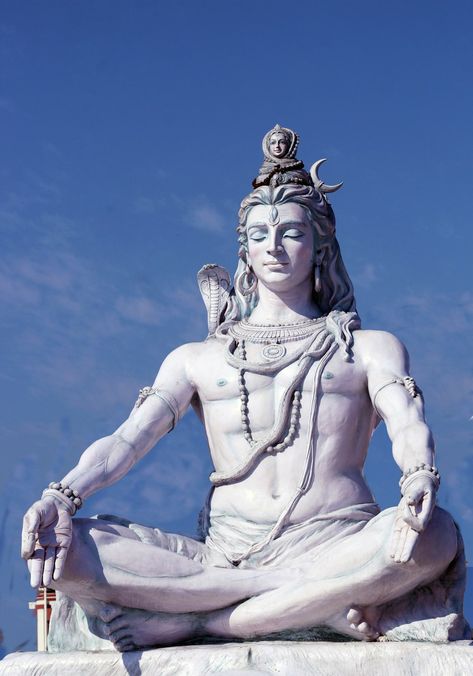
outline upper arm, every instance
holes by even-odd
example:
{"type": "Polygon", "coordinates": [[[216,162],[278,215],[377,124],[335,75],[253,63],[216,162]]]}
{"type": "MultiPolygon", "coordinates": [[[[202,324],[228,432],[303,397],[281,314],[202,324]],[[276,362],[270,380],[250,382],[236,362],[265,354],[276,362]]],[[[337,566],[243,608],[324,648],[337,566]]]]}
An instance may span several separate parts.
{"type": "Polygon", "coordinates": [[[191,343],[179,347],[169,354],[164,361],[160,368],[153,384],[153,389],[166,391],[172,395],[176,401],[180,418],[188,408],[192,398],[196,390],[195,386],[190,377],[190,364],[198,357],[199,343],[191,343]]]}
{"type": "Polygon", "coordinates": [[[415,422],[424,420],[423,402],[419,392],[414,398],[403,384],[403,379],[409,375],[409,358],[406,348],[396,337],[389,333],[380,331],[365,331],[360,347],[366,371],[368,391],[374,408],[385,421],[391,438],[396,434],[397,430],[415,422]]]}
{"type": "Polygon", "coordinates": [[[189,376],[189,363],[194,357],[199,344],[186,344],[176,349],[168,355],[162,364],[152,386],[153,393],[146,397],[142,403],[134,406],[127,420],[116,430],[114,434],[123,438],[127,443],[133,447],[137,456],[142,456],[165,434],[171,430],[187,410],[195,391],[195,387],[189,376]]]}

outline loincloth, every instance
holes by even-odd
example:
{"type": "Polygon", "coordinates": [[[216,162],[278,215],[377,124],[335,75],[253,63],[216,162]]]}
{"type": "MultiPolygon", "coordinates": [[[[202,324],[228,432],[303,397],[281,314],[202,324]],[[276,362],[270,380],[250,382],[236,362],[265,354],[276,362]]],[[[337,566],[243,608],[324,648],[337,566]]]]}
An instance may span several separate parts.
{"type": "MultiPolygon", "coordinates": [[[[250,568],[265,566],[277,567],[296,561],[302,557],[313,560],[339,540],[358,532],[375,516],[381,511],[376,503],[364,503],[313,517],[302,522],[287,526],[278,537],[268,542],[261,551],[253,553],[241,561],[240,567],[250,568]]],[[[272,525],[256,523],[233,516],[218,513],[210,515],[210,524],[205,543],[209,549],[223,554],[230,563],[241,558],[254,542],[261,541],[271,529],[272,525]]]]}
{"type": "MultiPolygon", "coordinates": [[[[283,567],[302,558],[313,562],[337,542],[362,530],[368,522],[381,511],[376,503],[364,503],[315,516],[300,523],[287,526],[278,537],[272,540],[260,551],[253,553],[239,564],[239,568],[283,567]]],[[[135,533],[142,542],[159,547],[199,562],[204,566],[233,567],[232,561],[239,560],[254,543],[263,539],[272,528],[272,524],[261,524],[234,516],[211,512],[207,534],[204,542],[183,535],[165,532],[160,529],[133,523],[125,519],[109,515],[100,515],[99,518],[126,526],[135,533]]]]}

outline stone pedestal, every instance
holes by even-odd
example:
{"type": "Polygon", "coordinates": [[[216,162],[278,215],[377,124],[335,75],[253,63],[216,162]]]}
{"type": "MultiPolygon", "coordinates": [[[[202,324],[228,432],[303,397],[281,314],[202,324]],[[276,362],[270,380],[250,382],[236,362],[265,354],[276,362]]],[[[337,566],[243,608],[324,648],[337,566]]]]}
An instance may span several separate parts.
{"type": "Polygon", "coordinates": [[[416,643],[303,642],[260,642],[174,647],[127,653],[82,651],[52,654],[48,653],[13,653],[0,662],[0,675],[11,676],[63,676],[68,673],[77,676],[99,674],[110,676],[206,676],[210,674],[224,674],[228,676],[247,675],[251,676],[276,674],[282,676],[463,676],[473,673],[473,642],[459,641],[448,644],[416,643]]]}

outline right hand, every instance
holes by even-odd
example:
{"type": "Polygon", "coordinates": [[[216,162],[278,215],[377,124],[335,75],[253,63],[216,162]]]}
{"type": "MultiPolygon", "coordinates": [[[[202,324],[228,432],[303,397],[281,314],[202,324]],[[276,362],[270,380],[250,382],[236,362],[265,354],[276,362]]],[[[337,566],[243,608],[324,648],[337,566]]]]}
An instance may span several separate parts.
{"type": "Polygon", "coordinates": [[[46,587],[50,586],[52,580],[58,580],[62,574],[67,554],[72,538],[72,520],[70,514],[63,504],[56,500],[50,495],[34,503],[26,513],[23,520],[22,543],[21,556],[27,560],[31,578],[31,587],[42,585],[46,587]]]}
{"type": "Polygon", "coordinates": [[[432,516],[435,507],[436,485],[432,478],[421,475],[410,483],[406,492],[399,503],[395,520],[393,536],[391,542],[391,558],[398,563],[405,563],[411,559],[413,551],[421,533],[425,530],[432,516]]]}

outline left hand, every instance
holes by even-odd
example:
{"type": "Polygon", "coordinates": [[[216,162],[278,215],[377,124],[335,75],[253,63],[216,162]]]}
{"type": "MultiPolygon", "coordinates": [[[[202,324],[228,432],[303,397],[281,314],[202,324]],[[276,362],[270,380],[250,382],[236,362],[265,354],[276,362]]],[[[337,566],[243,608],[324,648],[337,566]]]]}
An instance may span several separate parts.
{"type": "Polygon", "coordinates": [[[436,488],[434,481],[427,476],[422,475],[413,480],[399,504],[397,509],[390,549],[390,555],[397,563],[404,563],[410,560],[420,533],[424,531],[432,515],[435,505],[436,488]]]}

